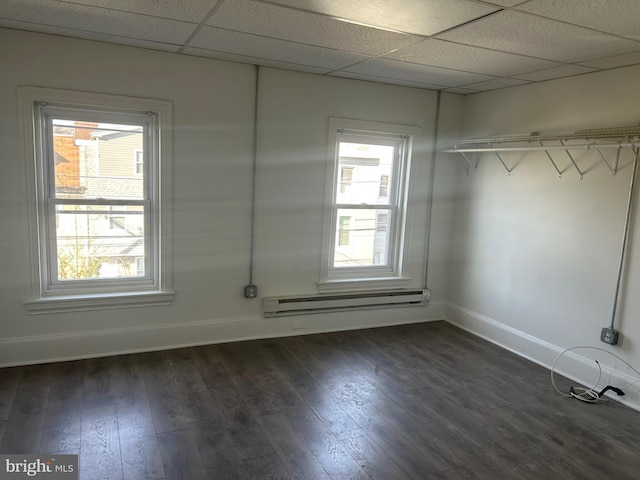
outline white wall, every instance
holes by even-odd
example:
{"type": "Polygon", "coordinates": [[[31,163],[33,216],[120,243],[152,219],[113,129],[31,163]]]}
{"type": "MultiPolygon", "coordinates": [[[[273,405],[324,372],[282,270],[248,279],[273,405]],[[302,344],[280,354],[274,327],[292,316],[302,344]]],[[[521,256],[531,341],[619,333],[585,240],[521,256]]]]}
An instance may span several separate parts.
{"type": "MultiPolygon", "coordinates": [[[[564,151],[552,152],[560,167],[567,170],[560,180],[543,152],[504,154],[505,161],[516,166],[510,177],[496,158],[488,154],[481,158],[478,169],[460,177],[452,270],[449,288],[448,319],[548,366],[560,351],[577,345],[590,345],[613,352],[639,368],[640,362],[640,209],[636,208],[630,246],[630,259],[620,317],[615,323],[622,335],[620,345],[612,347],[599,341],[600,329],[610,324],[631,168],[631,154],[623,155],[621,172],[614,176],[595,152],[574,152],[578,165],[586,174],[581,182],[564,151]]],[[[640,97],[637,92],[640,66],[485,93],[466,97],[465,136],[469,138],[512,133],[539,131],[546,133],[572,132],[579,129],[638,125],[640,117],[640,97]]],[[[580,350],[574,360],[563,360],[559,367],[574,377],[590,383],[597,378],[594,359],[620,372],[631,373],[624,365],[603,352],[580,350]]],[[[630,388],[626,400],[637,408],[640,404],[637,385],[630,388]]],[[[627,383],[606,374],[602,385],[627,383]]]]}
{"type": "MultiPolygon", "coordinates": [[[[429,282],[434,291],[432,306],[415,308],[306,316],[294,325],[292,317],[262,319],[260,300],[246,300],[241,293],[248,280],[255,67],[115,45],[0,29],[0,165],[0,265],[0,365],[6,365],[260,337],[295,334],[443,318],[447,272],[446,267],[453,210],[450,190],[455,181],[456,169],[447,161],[439,169],[433,216],[439,227],[433,231],[431,256],[434,260],[429,282]],[[25,85],[167,99],[174,105],[174,270],[175,302],[169,307],[145,307],[44,315],[28,315],[22,305],[28,280],[28,266],[24,238],[26,230],[26,180],[19,147],[17,113],[17,87],[25,85]]],[[[413,286],[422,286],[431,144],[435,115],[436,93],[423,90],[261,68],[258,160],[255,282],[261,296],[315,293],[319,270],[328,116],[417,125],[423,129],[423,135],[415,139],[413,183],[415,198],[411,208],[410,271],[413,286]]],[[[461,96],[443,96],[443,122],[445,130],[458,124],[462,107],[461,96]]]]}

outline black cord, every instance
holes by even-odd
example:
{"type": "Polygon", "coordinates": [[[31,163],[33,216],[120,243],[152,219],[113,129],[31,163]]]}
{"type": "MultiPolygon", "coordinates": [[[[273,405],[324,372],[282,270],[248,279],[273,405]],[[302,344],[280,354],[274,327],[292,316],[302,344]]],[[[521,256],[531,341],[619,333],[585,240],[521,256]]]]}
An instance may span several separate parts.
{"type": "Polygon", "coordinates": [[[609,390],[611,390],[615,392],[618,396],[622,396],[626,394],[619,388],[608,385],[600,392],[599,392],[598,396],[601,397],[609,390]]]}

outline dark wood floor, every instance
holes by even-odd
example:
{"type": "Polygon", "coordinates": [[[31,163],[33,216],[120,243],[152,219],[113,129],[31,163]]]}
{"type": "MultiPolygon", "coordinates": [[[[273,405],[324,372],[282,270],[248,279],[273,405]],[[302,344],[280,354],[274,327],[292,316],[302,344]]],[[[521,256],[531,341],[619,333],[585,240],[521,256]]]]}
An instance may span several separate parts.
{"type": "Polygon", "coordinates": [[[560,396],[550,385],[548,371],[443,322],[228,344],[43,365],[0,369],[0,453],[79,453],[80,479],[290,479],[558,479],[640,479],[640,414],[612,401],[591,405],[560,396]]]}

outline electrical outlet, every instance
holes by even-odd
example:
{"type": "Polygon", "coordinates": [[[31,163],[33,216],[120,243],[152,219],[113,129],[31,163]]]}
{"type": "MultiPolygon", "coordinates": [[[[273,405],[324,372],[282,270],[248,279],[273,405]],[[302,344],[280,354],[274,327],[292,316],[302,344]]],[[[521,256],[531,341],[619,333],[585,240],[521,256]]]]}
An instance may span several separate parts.
{"type": "Polygon", "coordinates": [[[618,331],[612,328],[608,327],[603,327],[601,333],[600,340],[605,343],[612,345],[616,345],[618,343],[618,339],[619,335],[618,331]]]}
{"type": "Polygon", "coordinates": [[[244,294],[245,298],[256,298],[258,295],[258,291],[257,286],[253,285],[246,285],[244,289],[244,294]]]}
{"type": "Polygon", "coordinates": [[[425,288],[424,291],[424,297],[423,295],[424,302],[429,303],[431,300],[431,289],[427,288],[425,288]]]}

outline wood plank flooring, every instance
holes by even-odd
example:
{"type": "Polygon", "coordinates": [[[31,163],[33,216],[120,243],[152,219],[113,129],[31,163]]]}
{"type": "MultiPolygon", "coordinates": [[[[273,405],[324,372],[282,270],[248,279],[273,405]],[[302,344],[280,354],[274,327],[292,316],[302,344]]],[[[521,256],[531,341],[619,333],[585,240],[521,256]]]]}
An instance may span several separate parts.
{"type": "MultiPolygon", "coordinates": [[[[560,396],[551,386],[548,371],[444,322],[432,323],[216,345],[60,363],[0,369],[0,453],[79,453],[80,479],[160,480],[251,479],[394,479],[640,479],[640,414],[612,401],[591,405],[560,396]]],[[[568,389],[569,381],[558,379],[568,389]]]]}

